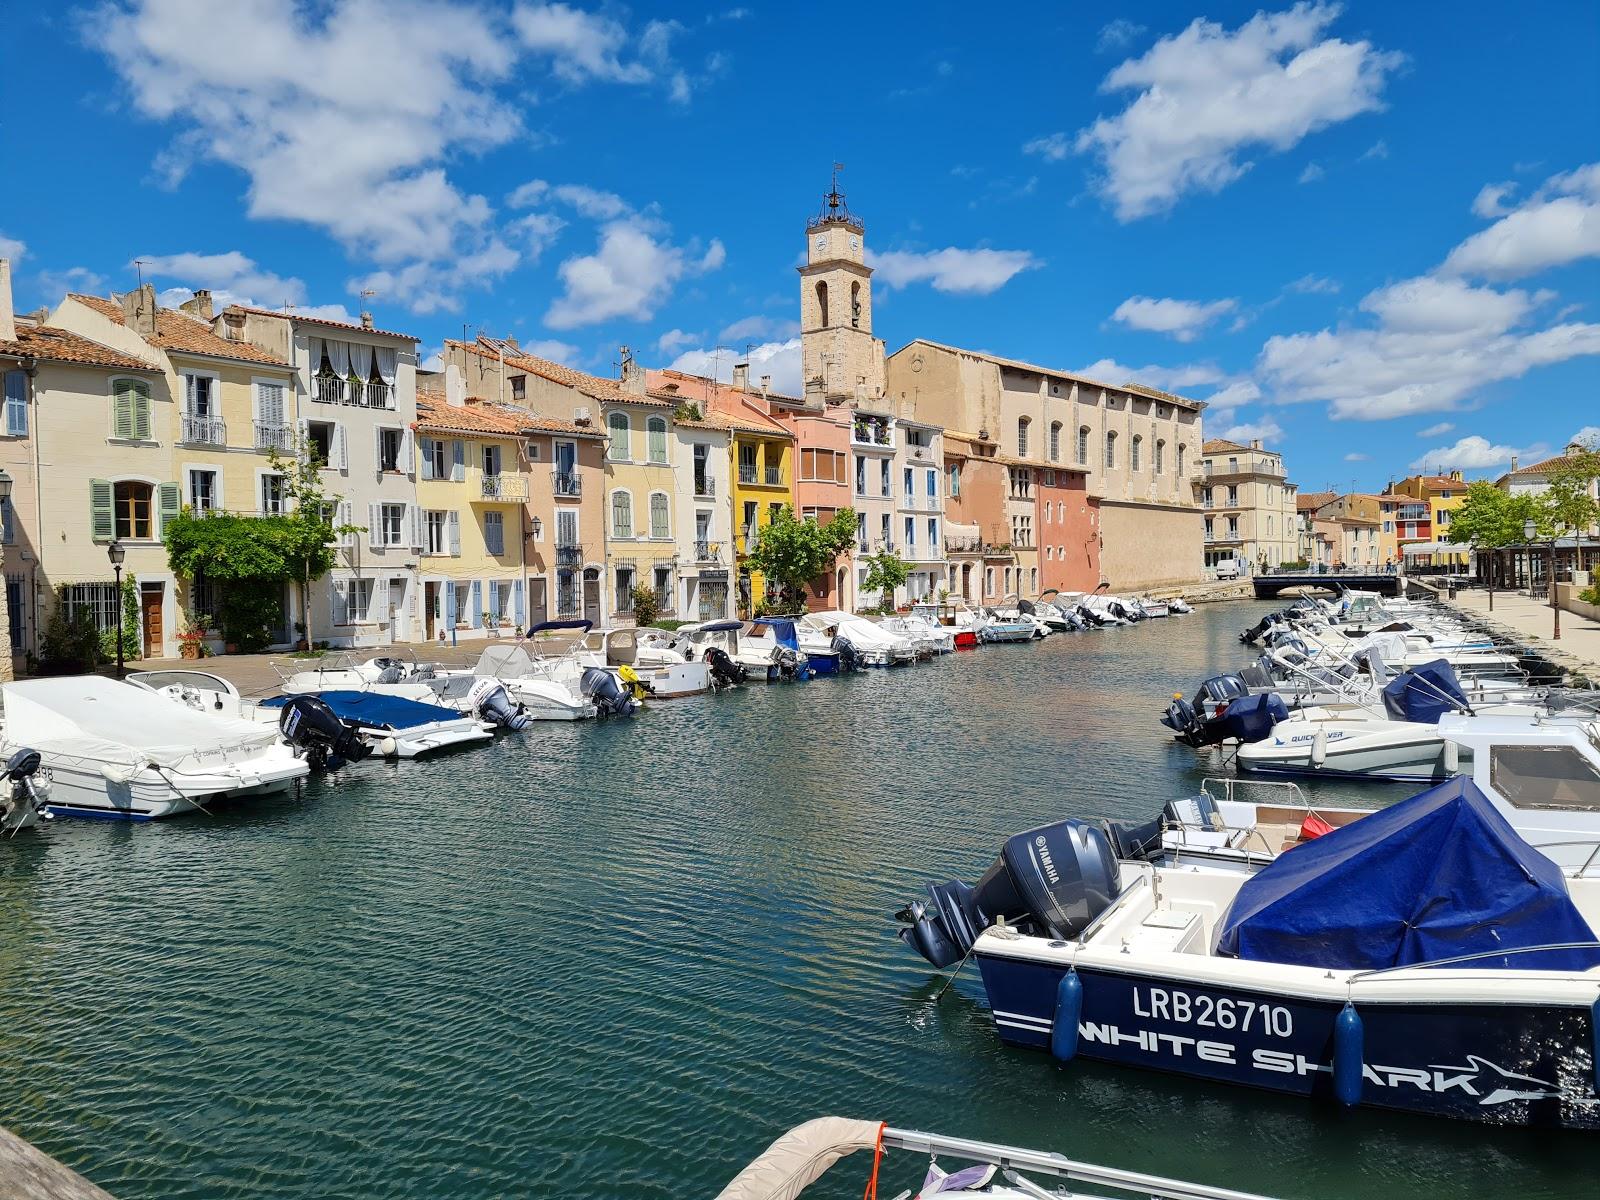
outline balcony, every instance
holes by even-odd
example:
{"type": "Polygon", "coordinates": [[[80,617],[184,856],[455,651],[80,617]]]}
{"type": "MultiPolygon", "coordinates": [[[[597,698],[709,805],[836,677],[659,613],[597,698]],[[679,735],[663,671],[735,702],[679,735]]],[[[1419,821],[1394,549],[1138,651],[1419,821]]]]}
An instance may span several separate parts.
{"type": "Polygon", "coordinates": [[[757,480],[757,468],[753,465],[740,464],[738,471],[739,480],[741,484],[754,485],[757,480]]]}
{"type": "Polygon", "coordinates": [[[220,418],[185,415],[182,419],[182,428],[181,439],[184,444],[226,446],[226,424],[220,418]]]}
{"type": "Polygon", "coordinates": [[[712,541],[695,541],[694,546],[694,561],[698,563],[715,563],[721,561],[721,543],[712,541]]]}
{"type": "Polygon", "coordinates": [[[558,471],[552,471],[552,485],[553,493],[556,498],[577,498],[581,496],[581,478],[576,472],[558,471]]]}
{"type": "Polygon", "coordinates": [[[892,438],[887,425],[874,422],[858,422],[853,423],[851,438],[852,444],[887,449],[892,448],[892,438]]]}
{"type": "Polygon", "coordinates": [[[1233,461],[1211,462],[1202,464],[1202,476],[1209,478],[1250,475],[1263,475],[1281,479],[1285,473],[1280,461],[1268,458],[1246,458],[1233,461]]]}
{"type": "Polygon", "coordinates": [[[576,568],[582,566],[583,558],[583,550],[581,545],[570,545],[558,544],[555,548],[555,562],[558,567],[576,568]]]}
{"type": "Polygon", "coordinates": [[[715,480],[706,475],[696,474],[694,481],[694,497],[699,498],[709,499],[715,497],[715,480]]]}
{"type": "Polygon", "coordinates": [[[481,477],[481,497],[486,500],[510,502],[520,502],[528,499],[528,491],[525,479],[521,475],[503,474],[486,474],[481,477]]]}
{"type": "Polygon", "coordinates": [[[316,402],[331,404],[337,404],[342,402],[344,397],[345,381],[333,375],[319,375],[314,378],[313,398],[316,402]]]}
{"type": "Polygon", "coordinates": [[[393,389],[387,385],[377,381],[348,381],[343,400],[346,405],[379,409],[393,409],[393,389]]]}
{"type": "Polygon", "coordinates": [[[293,429],[288,425],[263,423],[258,421],[254,423],[255,440],[254,445],[257,450],[276,450],[283,453],[289,453],[293,447],[293,429]]]}
{"type": "Polygon", "coordinates": [[[769,466],[765,468],[764,481],[766,486],[773,487],[783,486],[781,468],[769,466]]]}
{"type": "Polygon", "coordinates": [[[974,535],[947,536],[943,539],[946,554],[974,554],[979,552],[982,547],[981,537],[974,535]]]}

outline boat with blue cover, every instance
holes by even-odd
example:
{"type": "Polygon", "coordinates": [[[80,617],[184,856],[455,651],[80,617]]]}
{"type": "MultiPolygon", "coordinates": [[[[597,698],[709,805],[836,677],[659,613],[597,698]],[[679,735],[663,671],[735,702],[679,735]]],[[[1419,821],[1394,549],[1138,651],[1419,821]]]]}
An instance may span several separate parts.
{"type": "Polygon", "coordinates": [[[1120,860],[1104,828],[1071,819],[1013,836],[978,884],[942,883],[900,913],[902,938],[937,967],[976,958],[998,1035],[1007,1043],[1048,1051],[1064,1063],[1083,1058],[1250,1086],[1330,1103],[1369,1106],[1485,1122],[1600,1131],[1600,941],[1600,873],[1562,868],[1522,838],[1472,780],[1453,779],[1280,855],[1255,873],[1120,860]]]}
{"type": "MultiPolygon", "coordinates": [[[[334,689],[305,695],[315,695],[341,720],[350,723],[367,735],[380,754],[390,758],[414,758],[446,749],[492,741],[492,729],[477,718],[446,707],[370,690],[365,691],[334,689]]],[[[291,700],[291,695],[262,700],[261,705],[266,710],[278,709],[291,700]]]]}

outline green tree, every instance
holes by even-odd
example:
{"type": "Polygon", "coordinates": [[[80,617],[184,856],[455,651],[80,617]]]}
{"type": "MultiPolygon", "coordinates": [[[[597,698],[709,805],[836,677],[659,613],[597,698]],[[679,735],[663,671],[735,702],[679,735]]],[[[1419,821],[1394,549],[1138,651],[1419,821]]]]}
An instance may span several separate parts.
{"type": "MultiPolygon", "coordinates": [[[[1521,544],[1525,539],[1525,521],[1533,517],[1541,536],[1549,531],[1548,520],[1535,497],[1529,494],[1510,494],[1485,481],[1477,481],[1469,485],[1464,503],[1453,512],[1450,526],[1445,536],[1453,543],[1474,545],[1492,552],[1508,545],[1521,544]]],[[[1493,604],[1494,571],[1492,566],[1488,580],[1491,609],[1493,604]]],[[[1496,554],[1490,562],[1499,562],[1496,554]]]]}
{"type": "Polygon", "coordinates": [[[764,576],[770,585],[775,582],[780,588],[780,605],[784,612],[798,612],[804,606],[806,587],[819,577],[831,572],[838,558],[855,540],[858,520],[852,508],[841,509],[827,524],[797,517],[791,505],[785,505],[773,518],[770,524],[760,529],[756,546],[747,556],[747,565],[764,576]]]}
{"type": "Polygon", "coordinates": [[[641,583],[633,588],[631,594],[633,613],[636,625],[641,628],[654,624],[659,614],[658,598],[653,588],[641,583]]]}
{"type": "MultiPolygon", "coordinates": [[[[140,617],[137,584],[133,572],[127,572],[122,579],[119,601],[122,615],[121,624],[122,657],[125,662],[141,659],[143,648],[140,633],[140,617]]],[[[100,636],[100,653],[103,660],[114,661],[117,656],[117,628],[113,627],[102,632],[100,636]]]]}
{"type": "Polygon", "coordinates": [[[1538,498],[1538,504],[1549,530],[1547,537],[1562,532],[1582,533],[1600,521],[1600,502],[1590,493],[1596,478],[1600,476],[1600,452],[1587,443],[1578,443],[1576,449],[1563,456],[1557,465],[1544,473],[1548,485],[1538,498]]]}
{"type": "Polygon", "coordinates": [[[887,550],[865,558],[868,569],[862,586],[865,591],[881,591],[880,612],[891,612],[894,608],[894,597],[897,589],[906,583],[910,574],[910,566],[895,553],[887,550]]]}

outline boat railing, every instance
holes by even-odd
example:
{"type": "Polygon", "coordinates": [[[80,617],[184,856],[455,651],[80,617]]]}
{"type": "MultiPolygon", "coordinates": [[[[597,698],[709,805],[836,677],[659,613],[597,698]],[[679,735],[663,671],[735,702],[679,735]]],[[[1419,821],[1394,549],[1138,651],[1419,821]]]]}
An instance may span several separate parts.
{"type": "Polygon", "coordinates": [[[888,1127],[882,1133],[882,1145],[887,1149],[956,1159],[998,1166],[1011,1184],[1030,1195],[1055,1196],[1017,1173],[1026,1172],[1129,1193],[1155,1200],[1263,1200],[1257,1195],[1081,1162],[1057,1153],[888,1127]]]}
{"type": "Polygon", "coordinates": [[[1124,903],[1141,887],[1151,887],[1153,892],[1155,874],[1154,867],[1149,864],[1137,864],[1125,863],[1124,866],[1132,866],[1149,867],[1148,872],[1142,871],[1132,883],[1118,894],[1116,899],[1090,921],[1079,934],[1076,940],[1079,947],[1084,946],[1113,915],[1121,910],[1124,903]]]}
{"type": "MultiPolygon", "coordinates": [[[[1433,971],[1440,968],[1519,955],[1576,950],[1600,950],[1600,940],[1593,939],[1586,941],[1559,942],[1517,947],[1501,947],[1425,962],[1379,968],[1353,973],[1345,981],[1347,988],[1353,988],[1356,984],[1380,977],[1389,978],[1409,972],[1433,971]]],[[[1503,982],[1506,978],[1503,971],[1496,971],[1492,978],[1503,982]]]]}
{"type": "Polygon", "coordinates": [[[1575,846],[1582,847],[1590,847],[1589,852],[1583,863],[1575,869],[1563,867],[1563,873],[1567,878],[1576,879],[1586,878],[1590,869],[1600,862],[1600,837],[1587,837],[1529,844],[1547,857],[1552,857],[1547,853],[1550,849],[1575,846]]]}
{"type": "Polygon", "coordinates": [[[1293,781],[1245,779],[1233,777],[1207,777],[1201,781],[1201,792],[1215,802],[1234,802],[1238,791],[1263,791],[1270,795],[1292,795],[1294,806],[1311,810],[1300,786],[1293,781]],[[1213,787],[1220,788],[1222,794],[1218,795],[1213,787]]]}

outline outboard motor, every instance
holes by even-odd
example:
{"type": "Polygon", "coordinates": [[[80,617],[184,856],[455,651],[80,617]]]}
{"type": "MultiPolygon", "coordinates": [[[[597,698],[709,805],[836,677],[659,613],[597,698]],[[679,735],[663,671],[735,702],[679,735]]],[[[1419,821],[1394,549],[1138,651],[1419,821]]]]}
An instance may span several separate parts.
{"type": "Polygon", "coordinates": [[[42,762],[40,752],[30,748],[20,748],[9,757],[0,773],[0,780],[9,785],[0,792],[0,831],[15,833],[42,820],[47,821],[54,819],[46,807],[50,789],[48,781],[34,779],[42,762]]]}
{"type": "Polygon", "coordinates": [[[372,754],[373,746],[355,724],[340,719],[328,704],[316,696],[300,695],[291,698],[282,706],[278,724],[282,737],[298,753],[303,753],[313,769],[336,771],[347,763],[360,761],[372,754]]]}
{"type": "Polygon", "coordinates": [[[632,665],[624,663],[617,667],[617,673],[619,678],[629,695],[639,701],[655,695],[655,688],[643,679],[632,665]]]}
{"type": "Polygon", "coordinates": [[[1161,724],[1172,730],[1180,740],[1189,745],[1197,748],[1206,744],[1204,722],[1191,704],[1175,694],[1173,699],[1160,719],[1161,724]]]}
{"type": "Polygon", "coordinates": [[[584,670],[580,683],[580,690],[595,706],[600,716],[621,716],[632,715],[641,705],[612,673],[600,667],[589,667],[584,670]]]}
{"type": "Polygon", "coordinates": [[[513,701],[504,685],[494,679],[484,678],[476,681],[468,693],[467,702],[468,709],[484,720],[512,732],[521,732],[531,724],[531,718],[522,704],[513,701]]]}
{"type": "Polygon", "coordinates": [[[861,672],[866,670],[862,656],[852,642],[841,635],[836,634],[830,644],[832,649],[839,657],[839,668],[841,673],[861,672]]]}
{"type": "Polygon", "coordinates": [[[805,656],[787,647],[780,646],[777,650],[775,658],[780,680],[787,681],[803,681],[811,677],[805,656]]]}
{"type": "Polygon", "coordinates": [[[744,666],[736,662],[720,647],[710,646],[704,651],[703,660],[708,664],[710,671],[710,680],[713,690],[719,690],[747,682],[748,672],[744,666]]]}
{"type": "Polygon", "coordinates": [[[937,968],[949,967],[970,952],[977,937],[999,918],[1027,934],[1062,939],[1076,936],[1104,911],[1120,892],[1119,865],[1107,832],[1092,823],[1069,819],[1009,837],[994,863],[975,886],[956,881],[927,887],[929,902],[915,901],[896,914],[899,937],[937,968]]]}

